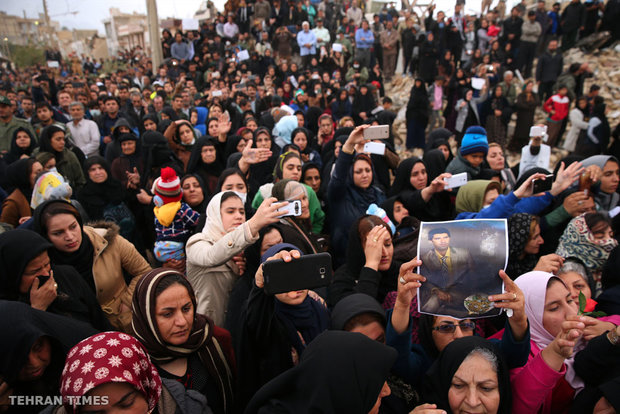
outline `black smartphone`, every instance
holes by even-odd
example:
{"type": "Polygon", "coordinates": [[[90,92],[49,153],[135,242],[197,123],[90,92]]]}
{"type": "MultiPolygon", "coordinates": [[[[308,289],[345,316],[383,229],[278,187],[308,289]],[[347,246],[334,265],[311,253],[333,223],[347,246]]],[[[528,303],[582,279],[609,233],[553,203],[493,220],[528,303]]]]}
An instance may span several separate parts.
{"type": "Polygon", "coordinates": [[[549,191],[551,189],[553,181],[553,174],[548,174],[550,175],[546,175],[545,180],[537,179],[532,180],[533,186],[533,194],[537,194],[543,192],[549,191]]]}
{"type": "Polygon", "coordinates": [[[330,285],[333,278],[332,261],[330,253],[319,253],[301,256],[299,259],[294,259],[289,262],[280,259],[266,262],[263,264],[264,290],[269,295],[307,289],[312,289],[330,285]]]}
{"type": "Polygon", "coordinates": [[[43,286],[50,278],[50,276],[45,276],[41,275],[36,277],[39,279],[39,287],[43,286]]]}

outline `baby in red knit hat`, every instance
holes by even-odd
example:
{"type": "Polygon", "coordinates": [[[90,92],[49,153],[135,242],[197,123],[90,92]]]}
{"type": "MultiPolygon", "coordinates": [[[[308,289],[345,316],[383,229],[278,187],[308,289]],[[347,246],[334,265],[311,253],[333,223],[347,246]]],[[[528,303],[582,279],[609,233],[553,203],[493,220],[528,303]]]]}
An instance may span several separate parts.
{"type": "Polygon", "coordinates": [[[191,235],[192,230],[197,224],[201,214],[182,201],[182,191],[179,178],[174,170],[169,167],[161,168],[161,175],[154,181],[152,191],[154,195],[153,202],[157,205],[154,209],[156,237],[154,252],[156,258],[161,262],[172,260],[181,260],[185,258],[184,247],[187,240],[191,235]]]}

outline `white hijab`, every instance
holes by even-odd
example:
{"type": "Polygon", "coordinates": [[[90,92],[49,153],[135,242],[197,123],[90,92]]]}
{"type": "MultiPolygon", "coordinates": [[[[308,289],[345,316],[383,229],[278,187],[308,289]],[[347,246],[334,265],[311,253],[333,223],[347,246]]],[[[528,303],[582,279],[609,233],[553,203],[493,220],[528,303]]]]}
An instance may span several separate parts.
{"type": "MultiPolygon", "coordinates": [[[[224,191],[213,196],[208,205],[206,211],[206,223],[201,232],[206,235],[207,241],[214,243],[220,240],[227,232],[222,221],[220,207],[221,209],[221,200],[224,193],[229,191],[224,191]]],[[[236,194],[235,197],[239,198],[236,194]]]]}
{"type": "MultiPolygon", "coordinates": [[[[555,338],[543,327],[543,319],[547,288],[550,279],[555,278],[563,284],[562,280],[550,273],[539,271],[531,271],[520,276],[514,281],[523,292],[525,299],[525,310],[530,326],[530,333],[531,339],[538,347],[541,350],[547,347],[555,338]]],[[[573,367],[575,354],[584,347],[584,343],[580,340],[574,348],[573,356],[565,361],[567,369],[565,376],[565,380],[578,392],[584,387],[584,382],[575,372],[573,367]]]]}

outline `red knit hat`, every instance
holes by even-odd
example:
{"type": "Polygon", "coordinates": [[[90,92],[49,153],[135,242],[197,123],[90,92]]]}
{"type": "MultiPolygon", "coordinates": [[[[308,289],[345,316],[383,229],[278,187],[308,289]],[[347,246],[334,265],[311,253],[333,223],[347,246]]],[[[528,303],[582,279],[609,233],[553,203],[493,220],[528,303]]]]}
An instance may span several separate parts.
{"type": "Polygon", "coordinates": [[[180,181],[174,169],[167,167],[161,168],[161,176],[156,179],[154,183],[154,193],[162,199],[164,205],[172,202],[181,201],[182,195],[180,181]]]}

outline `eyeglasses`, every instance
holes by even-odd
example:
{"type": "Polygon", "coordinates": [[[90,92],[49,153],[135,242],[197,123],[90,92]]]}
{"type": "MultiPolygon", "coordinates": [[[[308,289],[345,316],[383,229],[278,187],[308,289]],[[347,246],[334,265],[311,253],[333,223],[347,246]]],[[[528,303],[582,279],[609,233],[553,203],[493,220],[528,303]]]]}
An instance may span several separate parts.
{"type": "Polygon", "coordinates": [[[473,332],[477,325],[473,322],[461,322],[458,324],[443,324],[432,328],[432,330],[438,331],[445,334],[452,333],[456,331],[457,325],[464,332],[473,332]]]}

